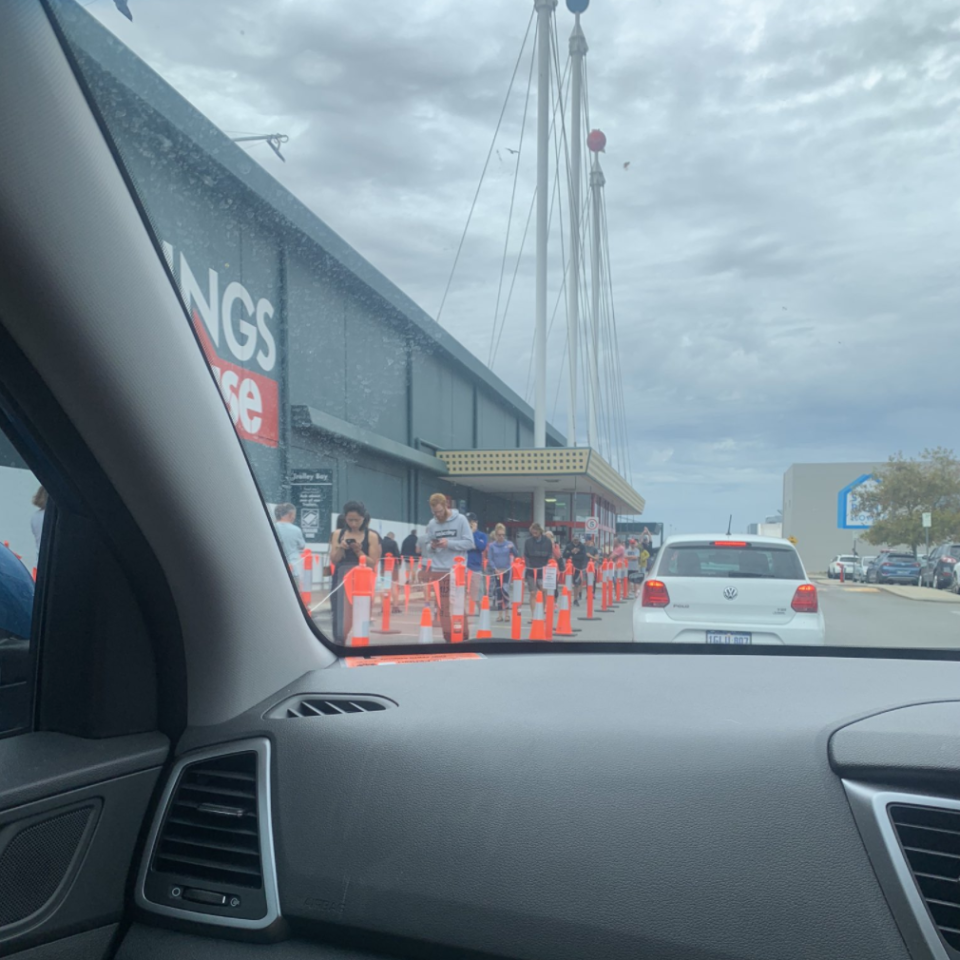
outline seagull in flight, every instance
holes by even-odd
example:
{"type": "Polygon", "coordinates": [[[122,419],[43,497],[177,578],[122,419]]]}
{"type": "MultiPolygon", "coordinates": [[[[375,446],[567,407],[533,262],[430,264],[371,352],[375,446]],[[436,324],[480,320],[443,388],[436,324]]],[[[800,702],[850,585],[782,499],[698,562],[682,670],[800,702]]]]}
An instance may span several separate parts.
{"type": "Polygon", "coordinates": [[[514,155],[518,155],[520,150],[516,150],[511,148],[506,148],[508,152],[514,155]]]}

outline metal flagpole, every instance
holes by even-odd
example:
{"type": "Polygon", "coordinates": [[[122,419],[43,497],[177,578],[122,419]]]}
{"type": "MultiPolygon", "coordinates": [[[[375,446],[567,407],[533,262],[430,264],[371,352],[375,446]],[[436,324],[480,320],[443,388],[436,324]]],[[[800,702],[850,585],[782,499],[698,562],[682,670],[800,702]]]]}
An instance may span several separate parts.
{"type": "Polygon", "coordinates": [[[599,442],[597,410],[599,403],[599,339],[601,284],[600,271],[602,238],[601,233],[601,192],[606,180],[599,163],[599,153],[605,149],[606,136],[597,129],[589,134],[588,145],[594,155],[590,177],[592,212],[591,299],[591,333],[592,355],[589,359],[590,388],[588,392],[588,443],[591,448],[599,451],[599,442]]]}
{"type": "MultiPolygon", "coordinates": [[[[535,10],[539,17],[538,100],[537,213],[536,314],[535,343],[534,355],[535,367],[534,440],[535,448],[546,448],[546,366],[548,246],[550,122],[551,104],[551,19],[559,0],[535,0],[535,10]]],[[[534,520],[543,525],[545,518],[544,490],[534,493],[534,520]]]]}
{"type": "Polygon", "coordinates": [[[582,134],[581,130],[583,61],[589,49],[580,24],[580,8],[586,8],[582,0],[567,0],[569,9],[576,11],[576,22],[569,44],[571,60],[571,155],[570,192],[571,228],[567,331],[569,375],[569,404],[567,422],[568,447],[577,447],[576,410],[577,406],[579,322],[580,304],[580,277],[582,134]]]}

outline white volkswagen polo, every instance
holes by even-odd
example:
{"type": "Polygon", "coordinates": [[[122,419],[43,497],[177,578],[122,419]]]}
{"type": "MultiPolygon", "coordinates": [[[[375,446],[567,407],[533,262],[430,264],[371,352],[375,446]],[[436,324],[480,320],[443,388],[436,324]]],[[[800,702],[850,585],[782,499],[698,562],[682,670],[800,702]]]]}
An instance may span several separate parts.
{"type": "Polygon", "coordinates": [[[671,537],[665,542],[635,604],[633,618],[634,641],[671,643],[821,645],[825,642],[825,625],[816,587],[807,576],[795,547],[787,540],[758,536],[687,535],[671,537]]]}

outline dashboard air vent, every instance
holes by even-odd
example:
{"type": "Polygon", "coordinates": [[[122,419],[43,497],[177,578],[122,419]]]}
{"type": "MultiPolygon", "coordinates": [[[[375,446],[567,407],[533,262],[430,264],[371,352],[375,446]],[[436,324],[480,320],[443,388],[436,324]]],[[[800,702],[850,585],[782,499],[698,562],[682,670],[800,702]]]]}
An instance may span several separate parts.
{"type": "Polygon", "coordinates": [[[270,928],[280,917],[271,813],[271,743],[265,738],[254,738],[189,752],[174,763],[153,822],[138,877],[136,901],[142,909],[170,917],[240,929],[259,930],[270,928]]]}
{"type": "Polygon", "coordinates": [[[333,716],[344,714],[372,712],[386,710],[386,705],[378,701],[370,700],[348,700],[310,698],[287,704],[287,717],[333,716]]]}
{"type": "Polygon", "coordinates": [[[954,949],[960,950],[960,850],[960,811],[895,803],[887,808],[898,838],[920,892],[941,937],[954,949]]]}
{"type": "Polygon", "coordinates": [[[153,870],[186,879],[260,889],[263,879],[260,854],[257,801],[257,755],[251,752],[198,762],[185,768],[178,783],[155,849],[153,870]]]}
{"type": "Polygon", "coordinates": [[[271,719],[329,717],[351,714],[381,712],[397,704],[385,698],[362,695],[331,694],[319,695],[300,694],[284,701],[271,709],[265,716],[271,719]]]}

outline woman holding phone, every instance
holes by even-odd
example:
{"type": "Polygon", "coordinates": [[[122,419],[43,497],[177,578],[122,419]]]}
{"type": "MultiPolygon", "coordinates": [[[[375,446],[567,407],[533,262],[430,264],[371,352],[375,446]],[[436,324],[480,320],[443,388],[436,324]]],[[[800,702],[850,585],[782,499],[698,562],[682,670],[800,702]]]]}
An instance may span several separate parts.
{"type": "Polygon", "coordinates": [[[342,581],[359,565],[361,556],[366,556],[368,567],[376,570],[381,556],[381,546],[379,534],[369,530],[370,516],[362,502],[349,500],[343,507],[337,521],[337,528],[331,537],[329,556],[331,565],[334,569],[332,583],[332,611],[334,641],[340,644],[345,644],[352,628],[352,607],[346,597],[342,581]]]}

